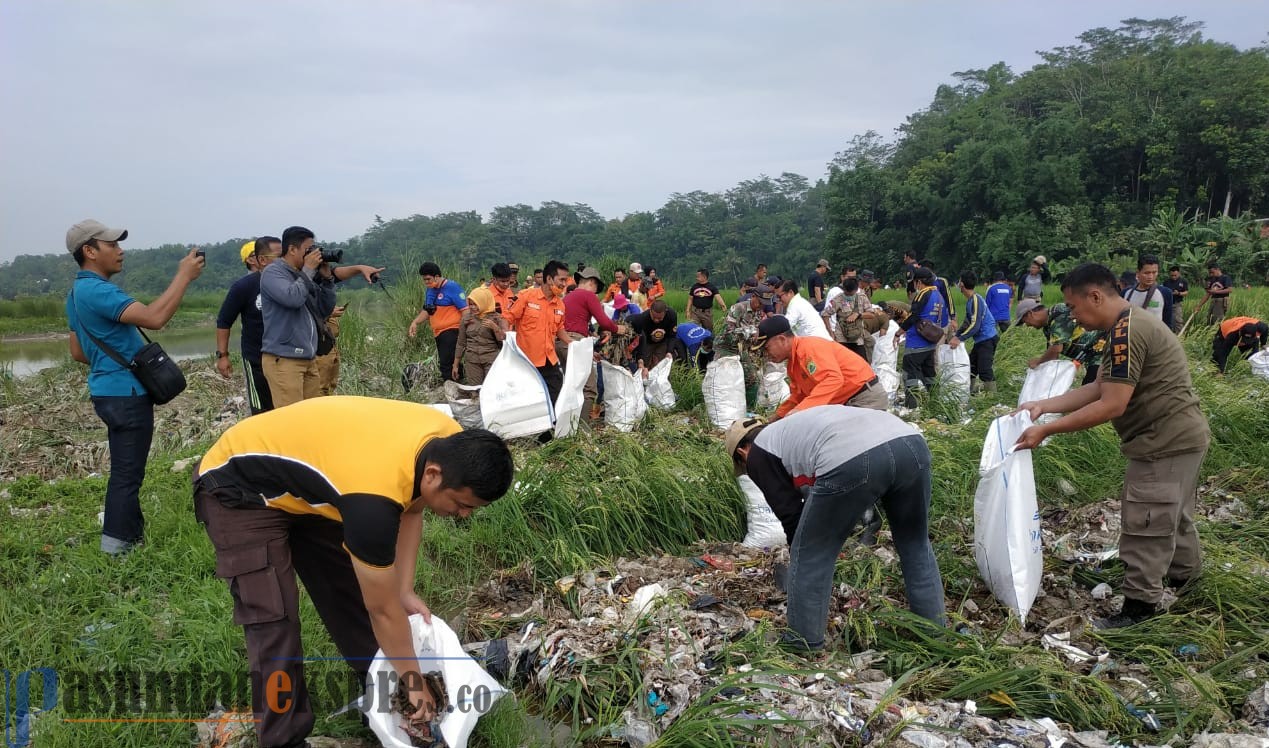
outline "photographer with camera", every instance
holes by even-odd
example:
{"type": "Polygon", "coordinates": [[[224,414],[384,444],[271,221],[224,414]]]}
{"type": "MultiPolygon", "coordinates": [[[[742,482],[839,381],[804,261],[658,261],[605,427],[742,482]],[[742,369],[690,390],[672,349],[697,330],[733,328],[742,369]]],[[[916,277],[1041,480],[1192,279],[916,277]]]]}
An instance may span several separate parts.
{"type": "Polygon", "coordinates": [[[282,254],[278,261],[270,263],[261,273],[260,288],[261,309],[264,322],[262,345],[262,365],[276,408],[321,395],[321,378],[317,357],[329,354],[334,350],[335,340],[325,322],[335,309],[335,283],[360,273],[370,282],[381,270],[363,264],[333,268],[331,264],[342,260],[342,250],[329,251],[314,244],[314,233],[306,228],[292,225],[282,233],[282,254]]]}

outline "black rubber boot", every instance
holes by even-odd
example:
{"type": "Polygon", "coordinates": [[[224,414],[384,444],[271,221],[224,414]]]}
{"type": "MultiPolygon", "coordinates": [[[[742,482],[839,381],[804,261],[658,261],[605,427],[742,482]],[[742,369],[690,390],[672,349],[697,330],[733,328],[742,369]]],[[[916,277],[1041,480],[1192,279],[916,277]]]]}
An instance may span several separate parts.
{"type": "Polygon", "coordinates": [[[1094,622],[1094,627],[1098,629],[1110,629],[1121,628],[1138,624],[1157,614],[1158,610],[1155,604],[1140,601],[1130,598],[1125,598],[1121,611],[1117,614],[1106,618],[1099,619],[1094,622]]]}

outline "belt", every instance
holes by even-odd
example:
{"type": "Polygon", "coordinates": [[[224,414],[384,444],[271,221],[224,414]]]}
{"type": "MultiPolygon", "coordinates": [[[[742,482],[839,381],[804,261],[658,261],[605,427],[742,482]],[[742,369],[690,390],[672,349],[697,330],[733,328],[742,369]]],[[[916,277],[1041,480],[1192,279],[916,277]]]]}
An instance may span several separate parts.
{"type": "Polygon", "coordinates": [[[879,378],[875,376],[872,379],[865,383],[861,389],[867,388],[871,388],[875,386],[879,385],[879,378]]]}

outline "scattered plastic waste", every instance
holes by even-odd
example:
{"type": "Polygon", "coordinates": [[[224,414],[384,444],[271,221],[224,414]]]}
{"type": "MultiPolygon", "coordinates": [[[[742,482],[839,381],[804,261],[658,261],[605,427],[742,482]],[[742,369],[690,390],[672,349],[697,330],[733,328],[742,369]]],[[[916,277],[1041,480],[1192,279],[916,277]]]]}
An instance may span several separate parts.
{"type": "Polygon", "coordinates": [[[1092,589],[1090,593],[1093,599],[1098,600],[1104,600],[1109,598],[1112,593],[1112,589],[1110,585],[1104,582],[1098,584],[1092,589]]]}
{"type": "Polygon", "coordinates": [[[1196,644],[1184,644],[1177,648],[1177,654],[1184,658],[1194,658],[1198,656],[1200,652],[1200,647],[1196,644]]]}

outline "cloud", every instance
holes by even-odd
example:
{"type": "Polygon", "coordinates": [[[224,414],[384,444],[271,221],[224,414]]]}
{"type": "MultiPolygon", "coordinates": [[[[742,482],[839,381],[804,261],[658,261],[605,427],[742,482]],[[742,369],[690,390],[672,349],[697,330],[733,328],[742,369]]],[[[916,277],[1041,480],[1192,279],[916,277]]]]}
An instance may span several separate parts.
{"type": "MultiPolygon", "coordinates": [[[[639,0],[603,2],[249,2],[242,0],[175,3],[12,0],[0,5],[0,173],[0,262],[21,253],[57,252],[67,225],[88,215],[129,226],[135,247],[273,232],[295,222],[310,225],[328,240],[357,235],[377,214],[389,217],[555,200],[588,203],[607,216],[658,208],[672,192],[726,189],[747,178],[793,170],[815,179],[852,136],[872,128],[888,136],[955,71],[1005,61],[1019,72],[1038,61],[1033,51],[1071,43],[1079,32],[1126,17],[1184,15],[1180,2],[1025,4],[670,2],[639,0]]],[[[1260,42],[1237,7],[1209,9],[1207,35],[1246,46],[1260,42]]]]}

